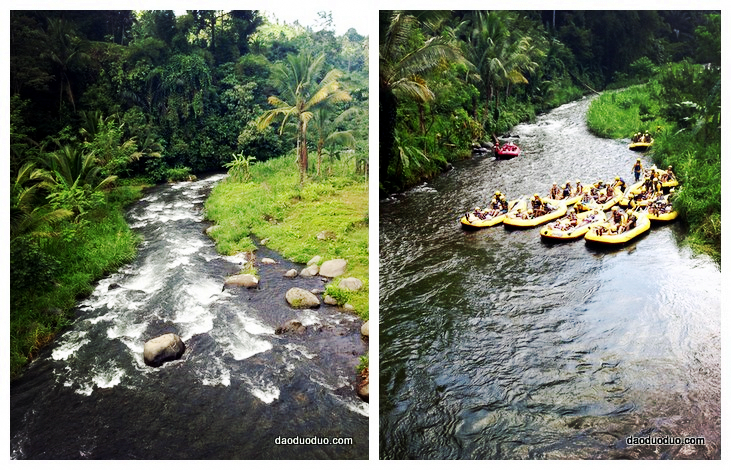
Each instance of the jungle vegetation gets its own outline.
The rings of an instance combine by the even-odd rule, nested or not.
[[[450,161],[470,156],[472,143],[491,141],[518,123],[533,120],[536,114],[589,94],[651,81],[659,73],[673,75],[661,81],[662,113],[668,114],[668,123],[687,124],[705,113],[721,113],[714,106],[719,93],[713,77],[698,83],[693,81],[699,64],[709,64],[709,75],[720,78],[720,14],[700,11],[562,11],[381,11],[379,25],[379,174],[381,195],[405,189],[442,171]],[[696,114],[682,104],[691,94]],[[620,137],[628,138],[640,128]],[[706,85],[706,92],[695,93]]]
[[[139,197],[146,185],[193,178],[204,173],[228,170],[243,179],[252,163],[286,156],[299,189],[330,177],[328,170],[338,163],[338,176],[364,182],[368,166],[368,38],[353,30],[336,37],[330,13],[321,12],[318,30],[297,25],[274,24],[257,11],[220,11],[190,10],[178,16],[172,11],[51,10],[15,11],[10,12],[10,180],[11,374],[16,374],[72,317],[71,311],[78,297],[89,294],[95,280],[133,258],[137,239],[124,222],[122,207]]]

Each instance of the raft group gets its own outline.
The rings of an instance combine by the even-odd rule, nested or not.
[[[499,191],[495,192],[487,208],[476,207],[473,211],[466,212],[460,219],[461,226],[467,229],[478,229],[503,224],[510,227],[526,228],[545,225],[539,233],[545,241],[567,241],[584,237],[587,242],[613,245],[626,243],[650,229],[651,222],[660,223],[674,220],[678,215],[671,205],[678,181],[670,165],[665,171],[653,166],[635,173],[635,184],[629,185],[617,175],[613,182],[605,183],[602,179],[586,187],[578,179],[573,187],[570,181],[561,186],[554,182],[546,197],[541,197],[538,193],[508,201],[506,196]]]

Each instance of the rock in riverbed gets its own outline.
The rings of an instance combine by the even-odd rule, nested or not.
[[[369,335],[369,321],[367,321],[361,325],[361,334],[364,336],[368,337]]]
[[[292,333],[301,334],[305,333],[307,328],[300,322],[296,320],[288,320],[283,324],[275,330],[275,334],[279,335],[280,334]]]
[[[324,262],[320,267],[319,274],[324,277],[334,278],[343,274],[347,265],[347,261],[343,259],[332,259]]]
[[[285,295],[287,301],[293,308],[316,308],[320,306],[320,301],[314,294],[304,289],[295,287],[288,290]]]
[[[172,333],[168,333],[152,339],[145,343],[143,354],[145,364],[154,367],[158,367],[165,362],[179,359],[185,351],[185,345],[179,336]]]
[[[228,287],[237,286],[247,287],[248,288],[257,287],[259,281],[257,277],[253,275],[249,274],[240,274],[232,276],[225,279],[224,288]]]
[[[346,289],[350,291],[358,291],[363,288],[363,282],[359,279],[352,277],[348,277],[350,278],[345,278],[340,280],[339,287],[342,289]]]
[[[302,277],[312,277],[318,274],[319,268],[316,264],[314,264],[306,267],[301,270],[300,275]]]

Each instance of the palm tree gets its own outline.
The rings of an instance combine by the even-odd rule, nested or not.
[[[281,117],[280,135],[290,120],[296,120],[297,128],[297,141],[296,145],[300,172],[300,183],[304,182],[308,164],[307,141],[307,127],[317,108],[327,105],[351,100],[350,94],[341,88],[340,79],[343,73],[336,69],[331,70],[317,83],[317,79],[321,72],[325,58],[324,53],[314,58],[308,53],[301,53],[297,55],[288,55],[285,63],[280,63],[275,66],[272,75],[272,79],[275,86],[280,92],[280,96],[270,96],[267,101],[275,108],[264,112],[257,122],[259,129],[264,130],[276,117]]]
[[[420,37],[421,21],[415,16],[402,11],[381,12],[381,42],[379,50],[379,104],[380,148],[379,152],[380,166],[380,180],[385,183],[388,178],[388,168],[392,161],[396,160],[396,113],[400,99],[409,99],[419,103],[425,103],[433,99],[434,95],[424,76],[450,61],[464,61],[463,57],[459,50],[451,45],[448,40],[438,36],[432,37],[415,45],[416,38]],[[405,155],[402,150],[398,155]]]
[[[333,117],[335,112],[331,107],[323,106],[316,111],[314,117],[314,123],[317,134],[317,176],[321,176],[321,166],[323,153],[327,148],[331,157],[333,156],[335,147],[339,146],[354,149],[356,141],[352,130],[337,130],[346,121],[361,111],[357,107],[352,107],[347,109]]]
[[[78,37],[73,29],[72,25],[61,18],[56,19],[48,19],[47,40],[47,50],[41,54],[41,57],[49,59],[55,65],[58,70],[59,82],[59,110],[62,104],[62,98],[65,91],[75,113],[75,101],[70,78],[72,71],[89,58],[85,51],[85,43]]]
[[[488,12],[478,11],[474,13],[465,44],[465,55],[471,61],[479,75],[474,77],[478,81],[482,82],[485,96],[485,113],[487,114],[491,101],[495,98],[495,107],[499,106],[499,96],[498,89],[504,88],[508,97],[511,85],[529,83],[523,72],[533,72],[539,66],[531,57],[543,53],[533,46],[531,38],[526,36],[517,38],[511,34],[510,25],[510,13],[503,11],[492,11]]]

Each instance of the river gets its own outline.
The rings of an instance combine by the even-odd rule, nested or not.
[[[356,367],[368,344],[360,336],[361,319],[326,305],[316,310],[294,310],[287,305],[283,295],[289,287],[325,288],[322,277],[287,279],[283,275],[289,268],[301,268],[262,246],[256,256],[273,258],[278,264],[257,266],[261,279],[258,289],[223,288],[224,278],[241,270],[242,258],[221,256],[204,232],[203,204],[213,185],[224,176],[218,175],[195,181],[155,187],[127,212],[130,224],[143,238],[136,260],[99,282],[91,296],[78,304],[74,324],[57,337],[10,387],[10,415],[11,459],[368,459],[368,405],[355,395]],[[144,341],[167,332],[177,333],[188,347],[182,358],[157,368],[145,366],[142,356]],[[308,328],[304,334],[275,334],[275,329],[289,319],[297,319]]]
[[[379,341],[380,369],[380,457],[387,459],[684,459],[719,459],[721,454],[721,267],[710,258],[695,254],[683,243],[686,234],[679,223],[653,227],[648,234],[620,248],[599,251],[582,241],[551,245],[541,242],[538,228],[511,231],[503,226],[468,232],[459,227],[459,215],[477,206],[484,207],[496,189],[511,197],[538,192],[545,196],[553,183],[609,181],[619,176],[632,183],[631,166],[639,155],[628,150],[628,143],[598,138],[587,132],[585,117],[589,98],[563,106],[513,130],[524,154],[508,161],[479,156],[457,163],[453,169],[428,183],[380,201]],[[704,445],[632,445],[647,437],[703,437]]]

